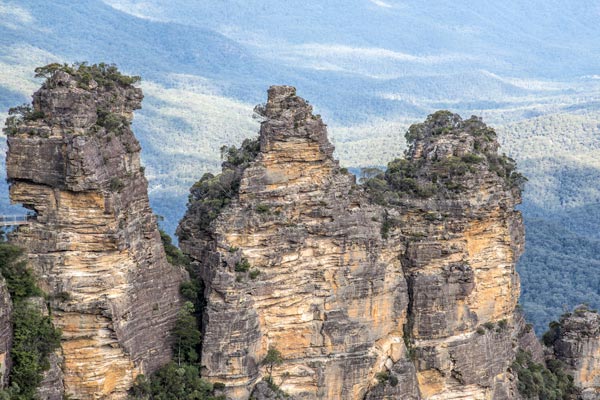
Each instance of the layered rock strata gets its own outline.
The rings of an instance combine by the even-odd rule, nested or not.
[[[260,138],[260,152],[256,160],[243,172],[238,199],[213,222],[211,234],[198,229],[196,209],[193,204],[179,227],[180,244],[183,250],[200,262],[201,275],[206,287],[202,354],[203,376],[226,384],[230,399],[247,399],[255,383],[266,375],[266,367],[260,364],[270,347],[281,351],[285,364],[273,367],[273,380],[291,394],[303,398],[349,399],[363,397],[375,375],[389,359],[400,361],[404,355],[403,328],[408,301],[406,285],[400,262],[394,250],[386,248],[380,234],[379,209],[370,204],[354,183],[354,177],[341,171],[333,156],[333,147],[327,139],[325,126],[319,117],[312,115],[312,108],[289,87],[273,87],[269,91]]]
[[[497,155],[496,135],[477,119],[464,121],[449,113],[431,116],[426,123],[415,127],[408,158],[390,164],[387,172],[360,186],[355,184],[355,178],[339,168],[322,121],[292,87],[271,87],[265,108],[258,109],[265,119],[260,128],[260,150],[244,169],[224,169],[223,176],[204,178],[192,191],[189,208],[178,229],[182,249],[194,260],[205,286],[206,307],[203,322],[202,373],[211,381],[224,383],[230,399],[248,399],[257,381],[270,380],[292,396],[305,399],[500,399],[519,398],[509,368],[521,335],[521,325],[514,316],[520,286],[514,265],[523,248],[523,230],[520,215],[514,208],[521,196],[510,162]],[[219,209],[205,207],[219,199],[208,197],[212,189],[239,175],[239,184],[226,186],[237,190]],[[270,348],[281,352],[281,364],[262,363]]]
[[[123,399],[137,374],[152,372],[171,358],[169,335],[181,303],[178,290],[183,275],[181,271],[168,264],[161,242],[155,218],[149,206],[146,181],[140,162],[140,146],[129,126],[135,109],[141,108],[142,92],[129,84],[117,81],[98,83],[93,79],[85,81],[67,72],[57,70],[33,97],[33,114],[21,121],[8,138],[7,171],[11,201],[34,211],[36,216],[14,234],[11,241],[27,250],[29,263],[39,279],[39,286],[49,294],[54,323],[63,331],[61,367],[64,373],[64,392],[74,399]]]
[[[408,134],[409,146],[406,159],[391,162],[384,177],[391,189],[396,189],[391,196],[388,191],[382,194],[390,205],[390,236],[398,236],[406,245],[406,251],[399,253],[408,284],[409,296],[407,335],[416,369],[421,397],[428,399],[490,399],[515,398],[516,394],[509,384],[511,377],[507,371],[514,357],[513,342],[517,340],[518,328],[515,323],[515,309],[519,295],[519,280],[514,266],[523,249],[524,235],[520,213],[514,209],[520,202],[519,176],[512,171],[512,161],[497,155],[498,146],[494,132],[476,118],[465,120],[446,111],[431,115],[423,124],[413,125]]]
[[[575,309],[573,313],[562,317],[558,328],[557,337],[552,346],[554,356],[565,364],[567,372],[573,376],[575,385],[582,389],[582,399],[587,400],[600,400],[600,315],[584,306]]]

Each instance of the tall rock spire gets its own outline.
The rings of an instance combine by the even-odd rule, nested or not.
[[[119,399],[125,397],[137,374],[152,372],[171,359],[169,334],[181,303],[178,290],[184,274],[179,269],[168,264],[147,195],[147,183],[140,162],[140,146],[130,128],[134,110],[141,107],[142,90],[131,85],[131,78],[119,74],[113,66],[64,67],[54,71],[34,97],[33,109],[24,112],[21,118],[7,124],[8,142],[7,167],[11,200],[35,212],[36,218],[12,236],[12,242],[26,249],[29,263],[39,279],[39,284],[48,294],[54,322],[63,332],[61,353],[64,376],[64,392],[75,399]]]

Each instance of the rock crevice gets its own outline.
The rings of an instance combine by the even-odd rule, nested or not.
[[[478,119],[465,121],[450,113],[431,116],[427,122],[413,128],[413,142],[407,159],[392,162],[387,172],[360,186],[352,175],[339,168],[321,118],[312,114],[312,108],[290,87],[271,87],[266,105],[256,110],[265,118],[260,131],[260,150],[244,168],[237,192],[203,231],[193,228],[196,221],[204,220],[206,196],[195,191],[179,229],[181,248],[193,259],[205,286],[206,311],[204,315],[202,359],[204,377],[225,384],[230,399],[247,399],[258,381],[270,379],[295,398],[316,399],[405,399],[517,398],[508,370],[514,357],[513,345],[517,340],[515,310],[520,285],[514,266],[523,246],[521,215],[513,208],[520,202],[519,182],[509,161],[498,156],[495,134]],[[283,362],[270,372],[261,362],[271,347],[281,352]]]

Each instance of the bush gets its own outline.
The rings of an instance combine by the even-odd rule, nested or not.
[[[159,370],[149,378],[143,375],[138,376],[128,398],[132,400],[180,400],[184,399],[197,400],[225,400],[225,396],[214,397],[213,391],[218,384],[213,385],[209,382],[201,378],[198,367],[191,365],[177,365],[173,361]]]
[[[161,229],[159,229],[161,239],[166,255],[168,262],[173,265],[177,266],[188,267],[190,263],[190,259],[181,252],[181,250],[172,243],[172,239],[166,232]]]
[[[533,362],[531,358],[531,354],[520,349],[519,350],[511,367],[517,376],[517,387],[522,396],[528,399],[537,398],[541,400],[558,400],[562,399],[567,400],[578,398],[579,391],[573,386],[573,378],[564,372],[564,368],[561,362],[556,360],[552,360],[548,362],[548,368],[544,365]]]
[[[12,136],[18,133],[18,128],[26,121],[32,121],[44,118],[45,116],[42,111],[37,111],[33,110],[29,104],[23,104],[17,107],[9,108],[8,113],[9,117],[5,120],[5,128],[3,129],[3,133],[8,136]]]
[[[198,347],[201,341],[201,335],[199,330],[197,321],[194,315],[195,311],[194,303],[187,301],[180,311],[174,328],[172,333],[175,339],[173,350],[179,364],[184,363],[194,363],[198,361],[199,356]]]
[[[255,280],[260,274],[260,270],[256,269],[252,269],[254,270],[251,270],[249,275],[250,279]]]
[[[494,329],[495,325],[493,322],[489,321],[483,324],[483,325],[486,329],[491,331],[492,330]]]
[[[269,380],[272,380],[272,371],[274,367],[283,363],[283,358],[281,352],[274,347],[270,347],[265,357],[260,364],[266,366],[267,371]]]
[[[255,211],[260,214],[265,214],[269,212],[270,210],[270,206],[266,204],[259,204],[255,207]]]
[[[378,372],[376,375],[376,379],[378,380],[379,384],[384,384],[389,381],[390,377],[390,375],[389,371],[384,371],[382,372]]]
[[[549,325],[549,330],[543,334],[542,339],[543,343],[548,347],[552,347],[553,345],[556,341],[560,337],[561,327],[560,323],[556,321],[552,321]]]
[[[123,128],[130,127],[130,121],[124,116],[120,114],[114,113],[106,110],[98,109],[97,112],[97,117],[96,126],[104,128],[108,133],[114,133],[118,135],[122,132]]]
[[[109,185],[111,191],[113,192],[117,192],[121,191],[124,187],[125,185],[120,178],[114,177],[112,178],[111,179]]]
[[[36,285],[34,277],[25,260],[21,259],[24,253],[21,248],[5,243],[0,243],[0,273],[5,279],[11,298],[15,301],[29,297],[38,296],[42,296],[43,292]]]
[[[53,327],[50,317],[43,316],[36,307],[24,301],[18,301],[14,304],[13,315],[13,326],[14,338],[11,356],[13,363],[10,375],[11,386],[18,389],[18,394],[12,398],[16,400],[35,398],[36,390],[43,378],[43,374],[50,366],[48,360],[49,355],[60,346],[61,331]]]
[[[221,149],[222,158],[225,160],[222,165],[222,173],[216,176],[209,173],[203,175],[200,180],[193,185],[190,194],[188,208],[194,211],[197,215],[197,228],[201,231],[207,231],[212,221],[216,219],[223,208],[230,204],[233,199],[237,197],[240,183],[243,172],[247,167],[256,157],[260,149],[260,144],[258,139],[245,139],[240,148],[223,146]],[[178,235],[185,235],[185,232],[179,232]]]
[[[89,65],[85,62],[75,63],[73,65],[54,63],[39,67],[34,70],[36,78],[41,78],[50,79],[56,72],[61,71],[67,73],[75,78],[81,87],[87,89],[93,79],[101,88],[110,88],[116,86],[126,87],[142,81],[139,76],[131,76],[123,75],[118,69],[115,64],[110,64],[102,63]]]
[[[23,254],[23,250],[5,243],[0,243],[0,272],[5,280],[13,302],[13,313],[12,317],[13,331],[13,346],[10,352],[13,364],[10,375],[10,388],[3,392],[13,400],[28,400],[36,397],[36,391],[43,378],[43,372],[50,367],[48,357],[60,344],[61,331],[53,327],[50,316],[44,316],[38,308],[29,302],[28,297],[40,296],[44,293],[35,284],[35,280],[25,261],[19,259]]]
[[[249,262],[246,258],[243,258],[235,264],[235,271],[238,272],[247,272],[250,270],[251,266]]]

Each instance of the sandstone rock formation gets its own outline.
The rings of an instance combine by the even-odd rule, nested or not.
[[[515,310],[520,287],[514,265],[524,246],[521,216],[513,207],[520,202],[519,177],[511,160],[497,155],[498,145],[494,133],[475,117],[465,121],[450,113],[433,114],[425,123],[411,128],[411,145],[407,159],[393,161],[386,172],[361,185],[335,162],[323,122],[291,87],[272,87],[265,107],[258,110],[265,118],[260,131],[260,148],[252,152],[250,143],[228,155],[222,176],[205,176],[192,190],[188,212],[177,229],[182,249],[193,259],[205,287],[202,360],[204,378],[224,383],[230,399],[248,399],[258,381],[270,380],[292,396],[307,399],[518,399],[510,366],[523,331]],[[281,352],[282,364],[269,366],[261,362],[271,347]],[[255,395],[265,393],[262,384]]]
[[[129,126],[135,109],[140,108],[142,91],[111,76],[78,75],[59,70],[52,75],[34,96],[33,110],[14,126],[8,137],[7,174],[11,184],[10,199],[36,212],[36,217],[12,236],[12,242],[26,249],[29,263],[39,279],[39,286],[49,294],[54,323],[63,330],[61,367],[64,373],[64,392],[74,399],[123,399],[137,374],[152,372],[171,358],[171,348],[168,337],[181,303],[178,291],[183,273],[167,263],[154,216],[149,206],[146,181],[140,162],[140,146]],[[46,376],[49,381],[60,382],[60,377],[52,372]]]
[[[280,351],[287,362],[273,369],[273,380],[291,394],[306,398],[351,399],[363,396],[374,378],[389,358],[398,361],[403,357],[404,347],[402,335],[408,301],[406,285],[399,259],[393,249],[386,249],[380,234],[379,209],[368,203],[366,196],[355,186],[353,176],[343,172],[333,158],[333,147],[327,139],[325,126],[320,118],[312,115],[312,108],[289,87],[270,88],[260,139],[260,153],[254,163],[244,171],[239,188],[239,198],[213,222],[214,231],[207,233],[197,228],[198,215],[193,204],[179,227],[181,248],[201,264],[201,274],[206,287],[207,304],[204,315],[202,364],[204,377],[227,384],[230,398],[247,399],[254,385],[266,372],[260,363],[271,346]]]
[[[421,397],[429,399],[487,399],[514,398],[516,394],[509,384],[510,377],[506,372],[514,357],[513,340],[516,336],[515,309],[519,294],[519,279],[514,267],[523,247],[523,227],[520,214],[514,207],[520,202],[519,175],[513,175],[513,165],[510,160],[497,155],[498,146],[494,132],[476,118],[465,120],[447,112],[439,112],[430,116],[425,123],[412,126],[408,135],[411,142],[406,159],[390,163],[384,177],[391,190],[375,190],[375,194],[390,205],[390,235],[405,243],[405,250],[399,253],[408,284],[409,295],[407,337],[416,368]]]
[[[555,327],[557,336],[552,346],[555,357],[565,363],[567,371],[574,377],[575,384],[583,390],[582,396],[584,400],[600,400],[600,314],[585,307],[586,306],[577,307],[574,312],[561,318],[559,325]]]
[[[9,292],[4,279],[0,275],[0,390],[7,384],[8,372],[10,368],[10,352],[12,340],[12,325],[11,320],[12,308],[12,304]]]

